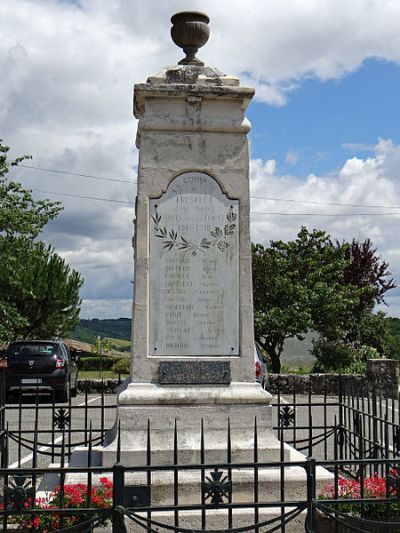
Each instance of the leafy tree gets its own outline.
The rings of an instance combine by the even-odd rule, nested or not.
[[[253,287],[255,318],[255,331],[256,339],[267,352],[271,360],[273,372],[280,372],[280,359],[285,339],[292,337],[301,339],[308,329],[315,328],[329,338],[336,338],[348,320],[354,303],[355,294],[342,285],[343,273],[346,262],[342,248],[334,247],[326,232],[315,230],[310,232],[303,226],[296,240],[287,242],[273,240],[267,249],[259,244],[253,246]]]
[[[10,162],[7,156],[9,149],[0,142],[0,258],[1,262],[0,277],[0,339],[6,341],[17,335],[33,337],[44,337],[63,333],[77,324],[80,304],[79,290],[83,282],[79,274],[71,269],[60,256],[55,253],[53,248],[36,239],[45,225],[57,216],[61,209],[60,204],[46,200],[36,201],[29,191],[25,190],[19,183],[8,180],[6,176],[11,166],[15,166],[28,156],[24,156]]]
[[[396,318],[388,317],[386,321],[388,328],[388,334],[386,340],[386,350],[387,356],[391,358],[400,359],[400,319]]]
[[[366,345],[375,349],[380,355],[388,355],[388,345],[389,325],[388,320],[384,312],[373,313],[371,309],[368,308],[358,317],[355,313],[350,330],[345,339],[347,342],[360,345]]]
[[[92,345],[92,353],[94,353],[99,357],[110,352],[112,349],[112,345],[109,339],[102,338],[99,336],[97,336],[94,343]]]
[[[376,348],[381,355],[389,355],[389,346],[388,339],[389,333],[387,317],[381,312],[375,314],[373,311],[375,304],[385,303],[384,297],[386,292],[396,287],[395,283],[388,270],[388,263],[380,258],[370,239],[360,242],[354,239],[352,243],[344,248],[345,257],[348,262],[345,268],[343,281],[346,285],[358,288],[358,299],[353,308],[352,319],[349,323],[345,337],[348,342],[355,343],[359,345],[368,345]],[[344,247],[336,242],[336,246],[343,248]]]
[[[311,324],[311,316],[307,301],[307,292],[305,286],[301,283],[291,267],[291,260],[284,252],[283,243],[271,244],[271,248],[265,248],[259,244],[253,245],[252,251],[253,269],[253,293],[255,318],[255,334],[257,340],[268,354],[271,360],[272,372],[280,373],[280,358],[285,339],[292,337],[303,339],[302,335],[308,330]]]
[[[371,240],[367,239],[361,243],[353,238],[352,243],[344,247],[338,243],[335,245],[339,248],[344,250],[345,258],[348,262],[344,270],[344,283],[348,285],[352,285],[361,289],[359,296],[359,303],[355,311],[358,310],[360,315],[367,309],[372,309],[376,303],[385,303],[384,296],[387,291],[396,287],[393,278],[389,278],[388,263],[380,258],[377,254],[377,249],[373,247]]]
[[[300,339],[309,328],[320,333],[321,341],[315,344],[315,354],[323,359],[322,351],[326,348],[328,360],[337,361],[337,366],[342,366],[352,353],[358,353],[358,367],[362,367],[364,354],[369,353],[365,346],[372,348],[380,355],[394,349],[395,340],[389,341],[387,320],[383,313],[373,314],[374,303],[384,302],[384,294],[395,286],[393,279],[389,279],[388,264],[379,258],[369,239],[362,243],[354,240],[350,243],[333,243],[325,232],[317,230],[309,231],[303,226],[296,239],[288,242],[272,241],[268,249],[258,244],[253,246],[253,282],[256,338],[270,356],[273,372],[280,372],[280,359],[285,339],[291,337]],[[332,356],[336,349],[337,356]]]
[[[14,305],[11,303],[0,300],[0,341],[7,341],[13,336],[13,332],[27,325],[27,320],[19,314]]]
[[[37,237],[43,228],[48,222],[56,217],[62,209],[60,202],[53,202],[46,200],[35,200],[32,196],[30,192],[25,189],[18,183],[5,178],[11,167],[16,166],[22,161],[31,157],[29,156],[23,156],[9,162],[7,155],[10,147],[2,145],[2,141],[0,138],[0,236],[9,238],[14,237],[24,237],[31,240]]]
[[[329,341],[321,337],[314,342],[313,353],[316,356],[317,360],[312,371],[319,372],[337,372],[350,374],[355,373],[365,373],[368,359],[372,359],[379,358],[379,354],[377,350],[371,346],[365,345],[357,346],[351,343],[341,340]]]
[[[78,273],[70,268],[60,256],[54,252],[53,248],[41,242],[32,243],[23,239],[14,250],[12,258],[8,263],[8,268],[0,276],[0,293],[8,296],[13,303],[19,315],[25,319],[25,325],[19,325],[16,333],[25,337],[44,337],[54,335],[62,335],[76,325],[78,321],[80,300],[79,293],[83,281]]]

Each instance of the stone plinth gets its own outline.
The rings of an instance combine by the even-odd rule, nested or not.
[[[201,424],[204,429],[205,461],[220,463],[227,462],[227,449],[228,419],[230,425],[233,462],[252,462],[254,458],[254,425],[257,418],[258,452],[260,461],[280,461],[280,444],[271,431],[271,417],[270,394],[262,389],[257,383],[232,383],[228,386],[162,386],[155,384],[135,384],[131,383],[120,396],[118,411],[121,434],[121,463],[131,466],[140,466],[146,464],[148,445],[148,427],[150,427],[151,464],[172,464],[174,459],[174,434],[175,422],[177,429],[177,444],[179,464],[201,463]],[[116,459],[118,439],[116,437],[117,425],[114,433],[110,437],[111,442],[103,449],[103,466],[112,466]]]

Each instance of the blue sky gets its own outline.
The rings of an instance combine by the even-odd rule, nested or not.
[[[250,106],[248,115],[253,127],[251,136],[251,157],[276,160],[278,173],[305,176],[310,173],[324,174],[337,171],[348,157],[355,154],[363,156],[372,152],[379,137],[391,139],[396,144],[400,143],[400,67],[396,63],[375,59],[367,59],[358,70],[340,79],[324,81],[317,79],[310,79],[299,82],[299,87],[289,94],[287,105],[276,107],[255,101]],[[286,159],[289,152],[298,155],[298,162],[288,163]]]
[[[400,215],[387,215],[398,211],[387,208],[359,208],[329,204],[400,205],[400,82],[400,2],[391,0],[281,0],[275,3],[262,0],[109,0],[20,0],[0,2],[0,23],[4,20],[0,50],[0,70],[5,73],[0,88],[0,137],[11,146],[13,155],[32,153],[34,166],[94,176],[90,178],[19,168],[14,175],[39,198],[48,197],[63,201],[64,212],[48,226],[44,236],[84,278],[82,316],[86,318],[130,316],[132,299],[132,224],[138,154],[135,145],[137,123],[132,115],[132,88],[168,65],[176,64],[183,56],[170,39],[170,16],[179,10],[192,9],[206,11],[210,17],[211,39],[198,55],[208,64],[240,78],[242,85],[256,88],[256,95],[246,114],[252,123],[251,140],[251,195],[270,199],[252,199],[251,239],[265,244],[274,239],[293,240],[302,224],[327,231],[334,239],[371,238],[400,284]],[[388,297],[390,315],[400,317],[400,288]],[[89,197],[74,198],[64,193]],[[129,183],[110,181],[108,177]],[[295,199],[298,203],[281,200]]]

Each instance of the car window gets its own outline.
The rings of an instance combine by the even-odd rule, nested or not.
[[[61,345],[62,351],[67,361],[68,360],[69,362],[70,358],[70,354],[68,348],[63,344]]]
[[[46,344],[47,343],[34,344],[36,343],[21,343],[19,344],[11,345],[9,349],[8,354],[14,356],[49,356],[53,355],[57,353],[57,348],[54,344],[50,343]]]

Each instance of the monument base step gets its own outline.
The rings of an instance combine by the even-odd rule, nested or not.
[[[284,447],[288,460],[281,473],[280,467],[258,468],[258,489],[259,501],[272,502],[281,501],[281,487],[284,486],[285,500],[304,500],[307,486],[307,479],[305,469],[301,466],[290,466],[290,463],[299,463],[307,461],[305,456],[285,443]],[[201,470],[178,470],[178,496],[180,505],[200,504],[201,486]],[[172,505],[174,497],[174,475],[172,471],[156,471],[151,473],[151,505]],[[234,489],[232,497],[234,502],[254,502],[254,468],[232,468],[231,477]],[[316,492],[320,492],[323,486],[333,481],[333,474],[321,467],[316,467]],[[147,484],[147,475],[142,472],[125,472],[125,485],[138,486]],[[73,453],[69,465],[74,468],[87,465],[87,448],[78,448]],[[83,473],[72,473],[67,475],[66,480],[67,484],[87,483],[87,476]],[[91,476],[93,485],[99,485],[101,476],[112,477],[111,472]],[[99,454],[100,449],[98,447],[92,457],[96,458],[94,466],[98,466]],[[205,468],[205,476],[209,477],[214,468]],[[51,479],[55,487],[59,481],[52,475]],[[227,468],[220,467],[224,474],[228,473]],[[46,488],[49,490],[49,483]]]
[[[195,464],[201,461],[202,426],[205,452],[205,463],[227,463],[228,429],[229,424],[232,462],[252,462],[254,458],[255,426],[257,426],[258,458],[259,462],[279,461],[281,457],[281,447],[272,430],[272,418],[271,395],[260,387],[259,383],[234,383],[226,386],[183,386],[179,385],[169,386],[147,383],[130,383],[119,396],[118,403],[117,419],[113,429],[107,436],[103,454],[103,466],[112,466],[116,460],[118,444],[120,443],[121,463],[132,466],[139,466],[147,464],[148,450],[149,445],[151,452],[151,464],[166,465],[173,463],[176,431],[178,462],[184,464]],[[284,461],[289,458],[284,450]],[[118,440],[118,429],[121,435]]]
[[[204,531],[228,530],[228,523],[227,512],[223,510],[207,510],[206,527]],[[233,528],[246,527],[255,524],[254,508],[244,509],[235,510],[233,516]],[[201,529],[201,513],[192,511],[181,511],[179,514],[179,526],[188,529]],[[302,511],[292,520],[285,527],[285,533],[301,533],[305,531],[306,511]],[[281,510],[278,506],[259,510],[258,523],[268,522],[281,516]],[[152,520],[170,526],[174,526],[174,514],[171,512],[152,512]],[[146,529],[125,517],[125,525],[127,533],[142,533]],[[112,526],[109,525],[104,528],[96,528],[93,533],[112,533]],[[271,524],[260,528],[260,531],[264,531],[280,524],[279,520]],[[157,525],[157,529],[160,533],[169,531]],[[284,507],[284,513],[290,512],[292,508]],[[138,513],[141,517],[146,518],[145,513]],[[248,531],[254,531],[254,528]]]

